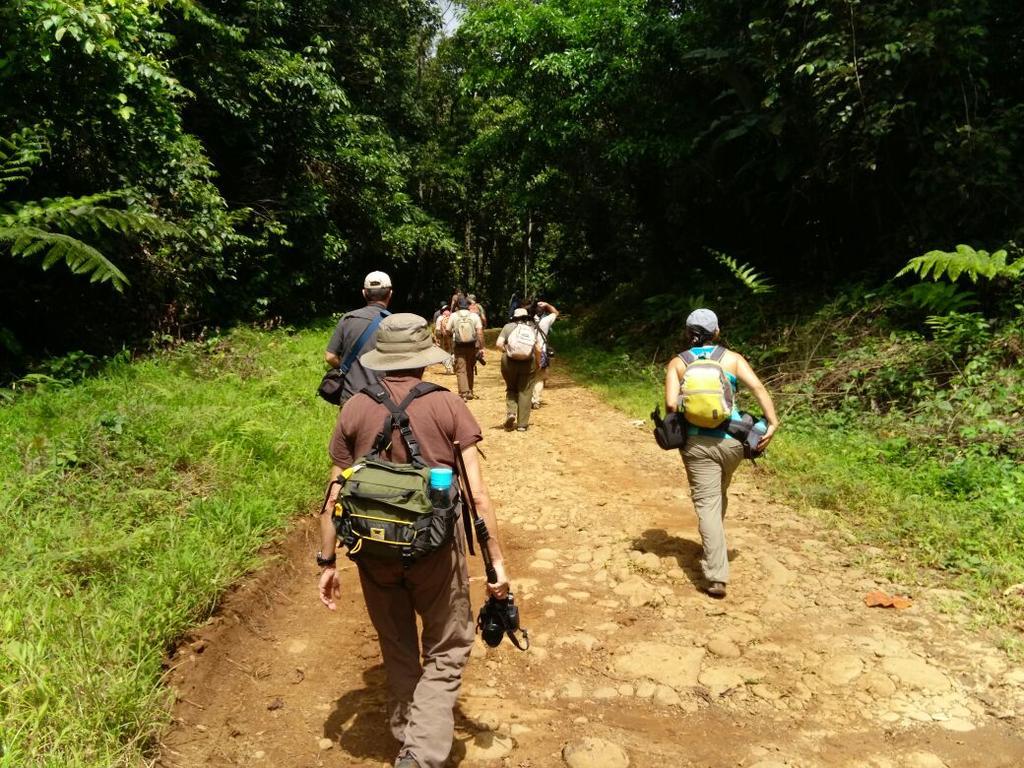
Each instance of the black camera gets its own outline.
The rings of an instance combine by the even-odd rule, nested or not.
[[[491,596],[480,610],[477,621],[477,626],[485,643],[491,647],[497,647],[506,633],[517,647],[521,646],[514,636],[520,629],[519,611],[510,592],[507,598],[500,600]],[[524,639],[528,642],[528,638],[524,629]]]
[[[482,350],[477,353],[476,357],[476,361],[482,366],[486,366],[486,361]]]

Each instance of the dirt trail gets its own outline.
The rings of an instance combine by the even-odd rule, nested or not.
[[[453,765],[534,768],[563,765],[562,746],[590,735],[611,743],[577,766],[616,767],[618,746],[638,768],[677,766],[1007,767],[1024,765],[1024,670],[966,627],[962,618],[939,610],[951,597],[942,591],[915,595],[915,606],[902,612],[864,607],[863,595],[873,588],[893,589],[859,565],[865,553],[761,494],[748,467],[737,474],[727,523],[733,578],[726,601],[714,601],[699,591],[699,540],[678,454],[659,451],[648,433],[557,370],[527,434],[503,431],[503,387],[493,354],[471,405],[484,430],[485,474],[498,505],[502,536],[525,626],[532,630],[533,650],[475,647],[461,698]],[[167,681],[178,697],[158,763],[167,766],[389,766],[397,748],[384,728],[382,667],[352,565],[343,566],[343,596],[337,614],[330,614],[316,601],[315,528],[309,519],[299,522],[274,561],[230,595],[217,615],[185,641],[172,659]],[[483,591],[478,560],[473,568],[475,607]],[[454,377],[432,375],[432,379],[453,387]]]

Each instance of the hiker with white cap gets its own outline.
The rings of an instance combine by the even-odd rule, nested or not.
[[[502,350],[501,373],[506,385],[506,416],[504,424],[506,429],[524,432],[528,429],[534,378],[540,364],[542,346],[541,335],[536,323],[525,306],[513,310],[512,320],[503,327],[496,341],[497,347]]]
[[[686,320],[686,336],[689,348],[672,359],[666,368],[665,387],[666,408],[670,412],[680,411],[687,420],[687,439],[681,452],[698,521],[703,548],[701,564],[708,595],[724,599],[730,575],[724,526],[728,500],[727,492],[733,474],[744,457],[744,443],[728,434],[726,427],[731,420],[741,418],[733,397],[740,382],[751,391],[764,413],[767,429],[757,446],[757,451],[764,451],[779,425],[772,398],[745,358],[719,344],[720,330],[717,315],[708,308],[693,310]]]
[[[392,283],[390,277],[382,271],[372,271],[365,277],[362,292],[366,306],[344,314],[339,320],[325,351],[325,359],[330,368],[340,368],[345,377],[340,402],[341,406],[353,395],[369,385],[377,382],[378,378],[374,371],[365,367],[359,358],[362,352],[373,348],[378,328],[382,320],[390,314],[387,310],[392,297]]]
[[[396,768],[442,768],[453,746],[454,710],[474,639],[463,523],[453,519],[449,530],[434,538],[434,528],[429,529],[431,548],[415,560],[387,556],[384,545],[391,543],[381,522],[378,551],[356,546],[348,554],[355,562],[367,610],[376,631],[387,676],[389,729],[400,745],[396,760]],[[461,398],[444,388],[421,381],[425,367],[444,361],[448,353],[433,343],[427,320],[414,314],[399,313],[383,320],[373,349],[362,356],[363,366],[383,373],[379,383],[353,396],[338,417],[329,447],[332,483],[355,466],[354,479],[373,455],[396,466],[417,457],[429,468],[456,470],[455,441],[459,442],[467,487],[491,536],[486,544],[496,572],[496,582],[486,584],[487,593],[501,600],[508,596],[509,582],[504,566],[494,511],[483,476],[477,447],[483,431]],[[336,530],[331,516],[340,487],[332,485],[332,493],[320,515],[319,599],[329,610],[336,610],[341,588],[336,563]],[[343,499],[357,491],[347,488],[339,491]],[[417,631],[417,616],[423,631]],[[325,649],[328,658],[334,649]]]

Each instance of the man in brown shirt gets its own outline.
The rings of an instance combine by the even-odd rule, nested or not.
[[[405,568],[400,560],[357,559],[359,577],[369,615],[378,635],[389,687],[389,722],[392,734],[401,743],[396,768],[440,768],[448,759],[454,734],[453,712],[475,633],[469,598],[469,582],[462,525],[457,523],[453,541]],[[453,441],[459,440],[469,488],[491,534],[488,546],[497,574],[497,582],[487,584],[487,593],[503,599],[508,594],[509,585],[503,562],[494,512],[482,474],[476,445],[482,438],[480,427],[460,397],[446,390],[427,393],[413,400],[405,410],[426,464],[455,468]],[[374,349],[362,356],[364,366],[384,373],[380,383],[397,404],[421,381],[425,366],[443,361],[448,353],[433,344],[426,319],[410,314],[395,314],[382,321]],[[370,451],[388,413],[386,407],[362,392],[353,396],[339,414],[329,448],[332,463],[331,480]],[[333,561],[337,537],[330,512],[334,506],[333,498],[321,515],[321,554],[317,560],[324,565],[319,582],[319,599],[332,611],[341,587]],[[397,433],[385,458],[395,462],[408,461],[408,451]],[[423,621],[422,638],[417,638],[416,615]]]

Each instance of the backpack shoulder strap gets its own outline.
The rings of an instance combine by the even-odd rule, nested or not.
[[[364,388],[362,392],[387,408],[390,413],[385,418],[383,427],[374,442],[371,455],[380,455],[386,452],[391,443],[391,436],[395,428],[398,428],[409,454],[410,463],[417,466],[427,466],[421,455],[418,441],[413,433],[406,410],[410,403],[419,397],[435,391],[448,391],[445,387],[429,382],[419,382],[397,406],[382,385]]]
[[[384,308],[378,316],[373,319],[359,337],[352,349],[342,362],[341,371],[346,374],[351,368],[359,354],[367,342],[371,334],[377,330],[384,318],[392,314]]]
[[[723,345],[717,345],[714,349],[709,356],[709,359],[716,362],[720,362],[724,355],[727,350]]]
[[[696,360],[696,356],[691,352],[689,350],[685,350],[677,355],[684,363],[687,367],[691,364]]]

